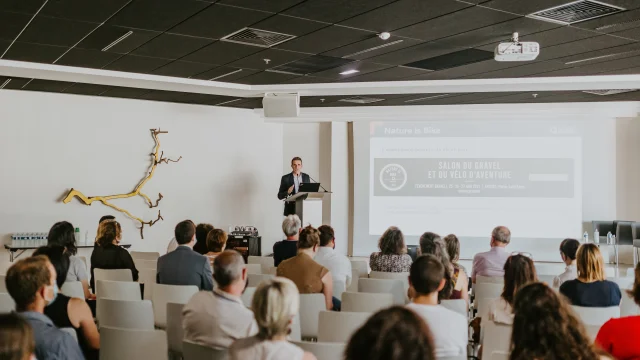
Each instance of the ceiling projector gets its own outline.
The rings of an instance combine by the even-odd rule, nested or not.
[[[540,45],[536,42],[520,42],[518,38],[518,34],[517,32],[513,34],[512,42],[500,43],[495,50],[495,60],[500,62],[517,61],[530,61],[535,60],[540,53]]]

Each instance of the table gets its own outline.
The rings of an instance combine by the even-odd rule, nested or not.
[[[27,250],[34,250],[42,246],[13,246],[4,244],[4,248],[8,250],[10,255],[10,262],[12,262],[20,256]],[[77,247],[78,249],[85,248],[92,248],[95,246],[92,244],[90,245],[78,245]],[[121,245],[118,245],[128,250],[131,246],[131,244],[125,244]],[[15,253],[21,251],[17,254]]]

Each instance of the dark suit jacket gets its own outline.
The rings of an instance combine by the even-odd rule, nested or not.
[[[169,285],[195,285],[201,290],[213,290],[213,281],[211,265],[207,257],[197,253],[187,246],[178,246],[176,250],[162,256],[158,259],[157,270],[157,283]]]
[[[280,185],[278,193],[278,199],[283,200],[292,195],[296,194],[295,187],[291,194],[287,194],[288,189],[294,184],[294,179],[293,172],[282,176]],[[283,215],[285,216],[295,214],[295,203],[291,202],[285,202]],[[302,179],[302,183],[310,183],[311,181],[309,175],[305,173],[301,173]]]

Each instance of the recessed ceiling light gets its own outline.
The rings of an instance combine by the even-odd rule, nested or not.
[[[347,75],[357,73],[359,72],[359,70],[351,69],[353,70],[348,70],[338,73],[341,75]]]

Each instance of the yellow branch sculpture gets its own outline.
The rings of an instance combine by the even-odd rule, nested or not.
[[[128,211],[112,204],[108,200],[127,198],[138,196],[143,197],[151,209],[157,207],[164,196],[159,192],[155,205],[148,196],[141,191],[143,187],[154,175],[157,165],[161,163],[177,162],[181,160],[181,155],[177,160],[173,160],[163,157],[163,152],[159,154],[160,150],[160,142],[158,138],[158,134],[169,133],[158,129],[150,129],[155,142],[155,146],[154,153],[150,155],[153,156],[153,162],[149,172],[138,184],[133,191],[129,193],[105,196],[101,196],[87,197],[81,192],[72,188],[63,200],[63,203],[69,203],[75,196],[86,205],[91,205],[94,201],[98,201],[105,205],[110,207],[125,214],[129,217],[140,222],[141,226],[140,231],[142,240],[144,239],[143,230],[145,225],[153,226],[157,221],[163,220],[159,209],[157,218],[146,222],[140,218],[133,215]]]

